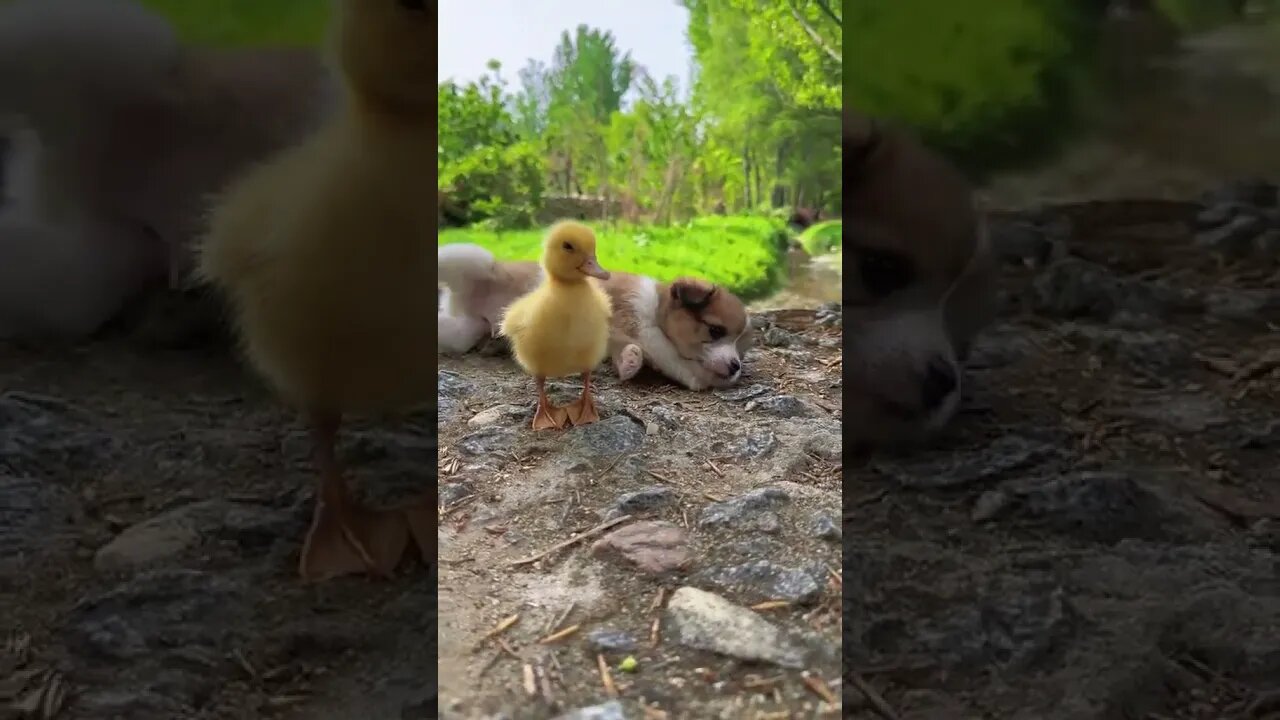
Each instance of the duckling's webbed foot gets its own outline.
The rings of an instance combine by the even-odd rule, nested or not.
[[[564,408],[568,415],[569,421],[577,426],[598,422],[599,418],[591,388],[591,372],[589,371],[583,374],[583,394],[578,400]]]
[[[533,430],[563,429],[567,415],[565,409],[553,406],[545,393],[545,378],[539,377],[536,380],[538,395],[538,402],[531,426]]]
[[[315,581],[347,574],[367,573],[382,578],[390,578],[408,546],[410,530],[405,512],[381,512],[362,507],[350,497],[334,450],[338,421],[325,418],[315,424],[316,454],[321,476],[321,483],[311,526],[304,542],[298,570],[304,580]]]

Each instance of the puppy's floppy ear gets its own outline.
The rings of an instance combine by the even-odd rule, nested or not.
[[[683,306],[696,312],[705,309],[710,302],[716,290],[715,286],[693,278],[678,278],[671,284],[671,296]]]

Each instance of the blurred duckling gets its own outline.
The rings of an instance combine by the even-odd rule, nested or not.
[[[435,509],[426,505],[381,513],[361,507],[350,496],[334,449],[343,414],[401,413],[435,398],[437,348],[434,341],[435,294],[431,206],[422,200],[433,179],[431,159],[435,153],[435,17],[420,0],[337,0],[332,40],[345,93],[342,109],[311,137],[232,183],[216,204],[200,253],[199,276],[226,294],[248,361],[284,399],[302,411],[311,425],[320,480],[315,513],[302,550],[299,572],[308,581],[361,571],[389,578],[414,537],[425,562],[435,559]]]
[[[609,279],[609,274],[597,262],[595,234],[587,227],[577,222],[565,221],[552,226],[545,239],[541,263],[544,273],[541,284],[532,291],[514,301],[506,310],[500,328],[501,334],[509,338],[513,354],[519,365],[535,379],[538,401],[532,424],[533,430],[562,429],[566,420],[576,425],[588,424],[599,420],[591,389],[591,373],[606,356],[612,310],[608,295],[588,278]],[[583,394],[578,400],[566,407],[553,407],[545,393],[545,379],[576,374],[583,376]]]

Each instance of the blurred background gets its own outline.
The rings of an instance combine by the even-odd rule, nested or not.
[[[911,126],[984,182],[987,201],[997,207],[1020,207],[1037,203],[1136,196],[1184,199],[1222,181],[1273,174],[1280,165],[1280,125],[1275,122],[1280,99],[1280,4],[1270,0],[991,0],[961,3],[940,0],[855,1],[848,3],[850,72],[846,75],[846,102],[869,113],[893,118]]]

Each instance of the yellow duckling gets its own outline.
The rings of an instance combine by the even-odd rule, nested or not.
[[[499,331],[510,339],[515,359],[526,372],[535,378],[539,399],[531,427],[536,430],[563,428],[566,419],[576,425],[589,424],[600,419],[591,392],[591,372],[606,356],[612,310],[608,295],[587,277],[608,280],[609,274],[596,260],[596,236],[587,226],[565,220],[553,226],[546,237],[541,264],[545,274],[541,284],[531,292],[515,300],[505,312]],[[571,405],[559,408],[551,405],[545,391],[545,378],[566,376],[582,374],[583,395]]]
[[[396,413],[429,403],[435,396],[435,345],[434,219],[423,197],[433,180],[430,159],[435,154],[434,17],[422,0],[338,0],[334,41],[345,90],[343,109],[311,137],[260,166],[230,186],[216,204],[199,257],[199,275],[226,295],[246,354],[253,367],[310,421],[321,478],[314,519],[304,544],[298,571],[307,580],[354,572],[389,576],[404,554],[411,534],[425,559],[434,559],[434,508],[377,512],[360,507],[349,495],[334,447],[344,413]]]

